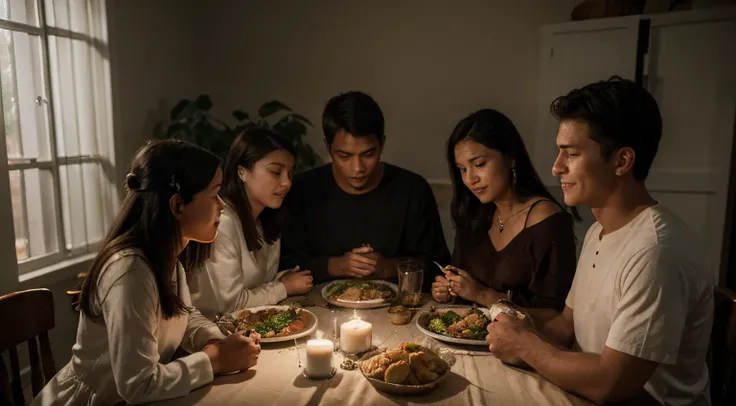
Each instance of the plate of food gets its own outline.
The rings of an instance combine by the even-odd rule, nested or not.
[[[487,333],[486,328],[491,321],[489,309],[459,305],[457,306],[444,306],[440,308],[431,307],[428,311],[421,312],[417,318],[416,325],[421,332],[428,336],[441,341],[457,344],[484,346],[489,344],[484,340]]]
[[[454,361],[454,357],[447,354],[443,357],[430,348],[414,343],[404,343],[393,349],[378,349],[364,355],[357,363],[362,375],[377,389],[387,393],[399,395],[415,395],[425,393],[433,389],[446,378]]]
[[[314,332],[317,327],[317,317],[309,310],[287,306],[261,306],[243,309],[234,312],[216,321],[219,327],[230,333],[254,330],[260,334],[262,343],[282,342],[306,336]]]
[[[397,298],[398,286],[392,283],[380,280],[338,280],[330,283],[323,287],[321,292],[323,297],[327,302],[336,306],[362,309],[373,308],[377,308],[391,305]]]

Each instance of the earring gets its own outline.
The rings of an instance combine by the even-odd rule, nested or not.
[[[512,167],[512,182],[513,186],[515,186],[517,181],[517,175],[515,167]]]

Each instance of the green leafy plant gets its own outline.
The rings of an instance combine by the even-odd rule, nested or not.
[[[236,110],[231,113],[235,124],[230,124],[215,117],[211,112],[213,104],[209,95],[200,95],[194,100],[184,99],[180,101],[172,108],[168,120],[156,124],[154,128],[154,139],[173,138],[187,140],[203,147],[218,155],[224,161],[230,147],[235,138],[245,130],[255,127],[268,128],[291,140],[297,152],[296,173],[308,169],[322,163],[322,159],[303,138],[307,134],[308,126],[313,127],[312,123],[304,116],[293,112],[291,108],[282,102],[274,100],[265,103],[259,108],[257,117],[253,117],[245,111]]]

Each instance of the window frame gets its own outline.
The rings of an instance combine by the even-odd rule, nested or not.
[[[41,45],[40,61],[32,60],[42,69],[41,76],[43,95],[33,95],[37,105],[44,107],[47,120],[45,124],[49,158],[33,157],[9,157],[6,142],[4,113],[0,115],[0,131],[3,135],[3,144],[0,148],[0,156],[5,155],[7,166],[0,164],[0,175],[8,179],[8,183],[0,182],[9,204],[11,198],[11,185],[9,181],[11,173],[18,171],[23,177],[23,170],[36,169],[51,172],[54,202],[51,209],[53,213],[48,214],[54,218],[55,226],[56,251],[20,259],[14,256],[18,271],[12,276],[18,278],[65,261],[81,258],[100,249],[104,234],[99,241],[90,242],[85,236],[86,243],[77,247],[68,248],[64,227],[65,223],[62,199],[61,167],[79,165],[92,163],[101,167],[110,160],[100,155],[83,154],[59,156],[55,106],[51,101],[59,86],[52,81],[54,73],[51,66],[49,45],[51,37],[90,42],[94,41],[89,35],[62,28],[47,26],[46,5],[44,0],[36,0],[38,26],[32,24],[0,19],[0,29],[12,32],[24,33],[39,38]],[[0,247],[0,249],[15,252],[17,237],[14,222],[13,206],[9,205],[9,210],[3,210],[0,221],[10,223],[9,227],[13,232],[13,238],[9,239],[8,247]],[[30,236],[29,213],[24,207],[24,220]],[[27,198],[25,194],[25,185],[22,185],[24,195],[22,203],[27,207]],[[108,79],[106,92],[109,99],[111,94],[110,83]],[[51,230],[45,227],[41,233],[43,239]],[[112,126],[112,112],[108,110],[108,123]],[[87,211],[83,210],[87,224]],[[4,107],[0,103],[0,114]],[[82,185],[82,191],[86,190],[86,185]],[[106,211],[112,208],[102,208]]]

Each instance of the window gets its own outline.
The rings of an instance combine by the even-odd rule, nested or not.
[[[1,116],[0,131],[5,136],[12,215],[1,213],[0,221],[12,221],[15,233],[14,243],[20,274],[25,273],[73,257],[93,252],[98,248],[113,215],[115,194],[112,165],[113,149],[105,0],[0,0],[0,48]]]

